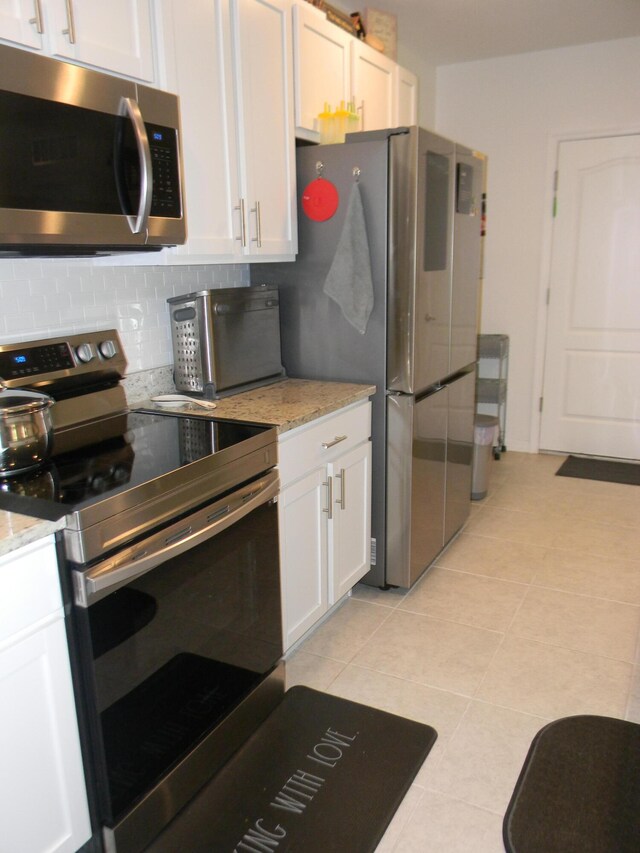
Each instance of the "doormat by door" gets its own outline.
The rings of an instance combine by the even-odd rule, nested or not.
[[[597,716],[584,715],[560,719],[545,726],[534,738],[506,813],[503,826],[504,842],[507,853],[637,853],[640,849],[640,725],[624,720]]]
[[[592,458],[585,458],[573,456],[569,456],[557,471],[556,475],[561,476],[604,481],[623,484],[640,485],[640,464],[631,462],[623,462]]]
[[[277,853],[327,853],[331,851],[350,853],[368,853],[375,850],[402,799],[436,739],[438,733],[429,726],[300,686],[291,688],[277,708],[221,770],[150,847],[147,853],[173,853],[177,850],[187,850],[191,853],[221,853],[273,851]]]

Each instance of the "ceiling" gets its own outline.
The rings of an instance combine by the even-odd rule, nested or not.
[[[422,58],[430,65],[443,65],[610,40],[640,35],[640,0],[374,0],[371,7],[397,16],[398,43],[403,47],[398,58],[405,52]]]

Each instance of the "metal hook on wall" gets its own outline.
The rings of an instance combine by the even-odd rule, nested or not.
[[[315,166],[316,172],[318,177],[322,177],[322,176],[324,169],[324,163],[321,161],[317,161]]]
[[[358,166],[354,166],[352,172],[353,176],[356,183],[358,183],[361,172],[360,168]]]

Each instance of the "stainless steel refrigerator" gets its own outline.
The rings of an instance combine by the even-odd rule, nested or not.
[[[420,128],[411,127],[349,135],[345,144],[302,147],[297,152],[299,254],[295,263],[252,265],[252,283],[267,282],[279,284],[283,364],[288,376],[374,383],[372,434],[372,538],[371,569],[363,581],[376,586],[410,587],[467,520],[470,505],[480,266],[482,172],[485,161],[471,150]],[[369,250],[373,305],[364,333],[358,332],[323,288],[343,231],[354,181],[358,182]],[[322,198],[318,216],[304,207],[303,197],[309,188],[330,186],[313,184],[319,176],[338,191]],[[337,203],[335,214],[325,217]]]

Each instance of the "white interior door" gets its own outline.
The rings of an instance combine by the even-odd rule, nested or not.
[[[591,455],[634,459],[640,457],[640,134],[561,142],[559,146],[557,204],[553,234],[540,444],[542,449]]]

